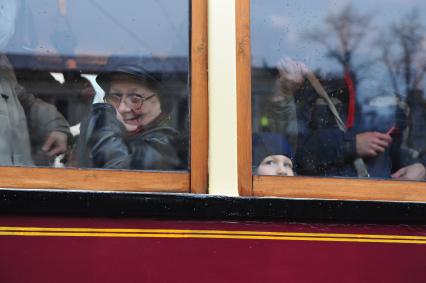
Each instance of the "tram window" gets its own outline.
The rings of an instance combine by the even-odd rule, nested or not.
[[[121,187],[119,177],[129,173],[136,184],[136,179],[162,179],[155,172],[171,172],[161,185],[144,184],[142,190],[158,187],[162,190],[189,191],[190,143],[191,124],[190,119],[190,84],[197,86],[198,82],[190,82],[191,64],[199,66],[205,58],[199,57],[190,60],[190,35],[197,41],[205,31],[199,28],[191,30],[190,26],[193,21],[204,21],[204,7],[198,3],[193,8],[197,15],[191,19],[191,1],[186,0],[104,1],[93,0],[85,1],[47,0],[41,2],[1,0],[0,14],[2,23],[1,62],[1,89],[4,102],[0,114],[11,124],[2,126],[2,143],[0,151],[0,166],[51,167],[69,168],[68,173],[61,173],[57,170],[45,172],[71,175],[69,182],[73,188],[72,175],[79,176],[104,176],[111,173],[118,178],[116,182],[123,190],[139,190],[140,186],[128,184]],[[150,171],[140,175],[130,172],[105,172],[99,169]],[[74,170],[73,168],[97,169],[97,171]],[[45,171],[35,170],[36,175]],[[93,184],[84,187],[100,187]],[[167,179],[178,181],[167,183]],[[192,114],[197,115],[197,109]]]
[[[330,182],[349,186],[353,184],[369,186],[375,184],[393,186],[392,182],[369,182],[373,179],[424,181],[426,176],[426,145],[425,141],[426,101],[426,23],[425,19],[426,5],[421,1],[404,2],[368,1],[333,2],[327,1],[295,1],[291,0],[271,1],[237,1],[250,7],[251,80],[252,130],[252,172],[254,176],[254,193],[265,194],[261,182],[268,180],[273,193],[286,191],[277,184],[294,184],[304,180],[314,182],[304,188],[329,187]],[[276,181],[271,177],[264,177],[259,175],[293,175],[289,169],[291,165],[297,178],[282,178],[286,181]],[[346,198],[330,191],[326,194],[318,193],[319,197]],[[297,197],[308,197],[309,193],[300,188]],[[359,178],[364,180],[356,183],[340,178]],[[319,179],[310,177],[327,177],[340,179]],[[425,187],[420,182],[413,187]],[[408,182],[398,185],[404,187]],[[268,171],[261,167],[269,167]]]

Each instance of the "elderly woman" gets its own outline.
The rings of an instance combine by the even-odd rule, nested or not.
[[[79,160],[81,166],[86,167],[117,169],[162,170],[175,170],[184,168],[181,151],[186,150],[186,145],[178,132],[171,127],[170,117],[162,111],[158,80],[139,65],[122,65],[114,68],[114,72],[100,74],[96,79],[98,83],[105,91],[104,103],[94,104],[90,115],[87,120],[83,122],[81,127]]]

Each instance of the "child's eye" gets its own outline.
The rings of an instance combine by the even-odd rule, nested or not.
[[[269,160],[264,163],[267,165],[272,165],[273,163],[273,161],[271,160]]]

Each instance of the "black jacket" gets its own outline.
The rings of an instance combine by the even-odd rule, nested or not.
[[[354,127],[343,133],[338,127],[334,117],[325,102],[312,90],[308,88],[299,92],[296,96],[299,136],[296,157],[296,172],[301,175],[334,176],[356,177],[357,173],[353,163],[354,159],[358,156],[356,150],[356,135],[364,132],[373,131],[385,132],[394,125],[402,132],[406,126],[406,117],[400,108],[396,106],[387,109],[392,115],[375,123],[366,124],[363,120],[367,115],[359,110],[363,105],[357,104],[357,117]],[[402,140],[401,134],[392,137],[393,141],[387,149],[376,157],[364,158],[370,176],[376,178],[390,178],[391,174],[398,169],[419,161],[410,157],[409,153],[401,146]],[[347,87],[342,83],[332,81],[323,85],[333,100],[341,118],[345,121],[347,116]]]
[[[124,125],[116,118],[116,111],[113,106],[105,103],[94,104],[90,117],[82,122],[79,144],[79,162],[81,167],[116,169],[162,170],[177,170],[186,168],[185,160],[186,154],[186,143],[177,131],[170,126],[170,119],[168,115],[162,114],[152,122],[139,132],[130,134],[126,132]]]

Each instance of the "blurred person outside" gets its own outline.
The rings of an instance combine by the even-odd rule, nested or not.
[[[278,73],[271,92],[267,99],[265,113],[261,116],[260,125],[267,130],[262,130],[262,132],[270,132],[281,133],[294,150],[297,145],[298,127],[297,122],[296,105],[294,99],[294,94],[300,84],[298,82],[304,78],[300,76],[301,71],[297,70],[304,67],[302,65],[292,61],[290,65],[287,61],[290,59],[284,59],[278,62],[277,67]],[[295,70],[286,70],[289,68],[295,68]]]
[[[420,160],[410,158],[410,155],[401,148],[401,137],[393,129],[403,130],[406,125],[401,109],[395,109],[395,126],[388,131],[384,132],[373,130],[358,129],[356,123],[344,132],[338,127],[335,118],[326,102],[311,88],[303,86],[306,77],[313,74],[305,65],[287,58],[280,62],[280,79],[288,96],[293,96],[296,105],[298,132],[298,143],[296,152],[296,167],[300,175],[338,176],[353,177],[357,176],[357,171],[352,162],[357,158],[363,158],[371,177],[407,179],[414,180],[423,180],[426,176],[424,163]],[[348,117],[349,101],[348,96],[349,88],[347,80],[333,78],[323,81],[324,87],[343,120]]]

